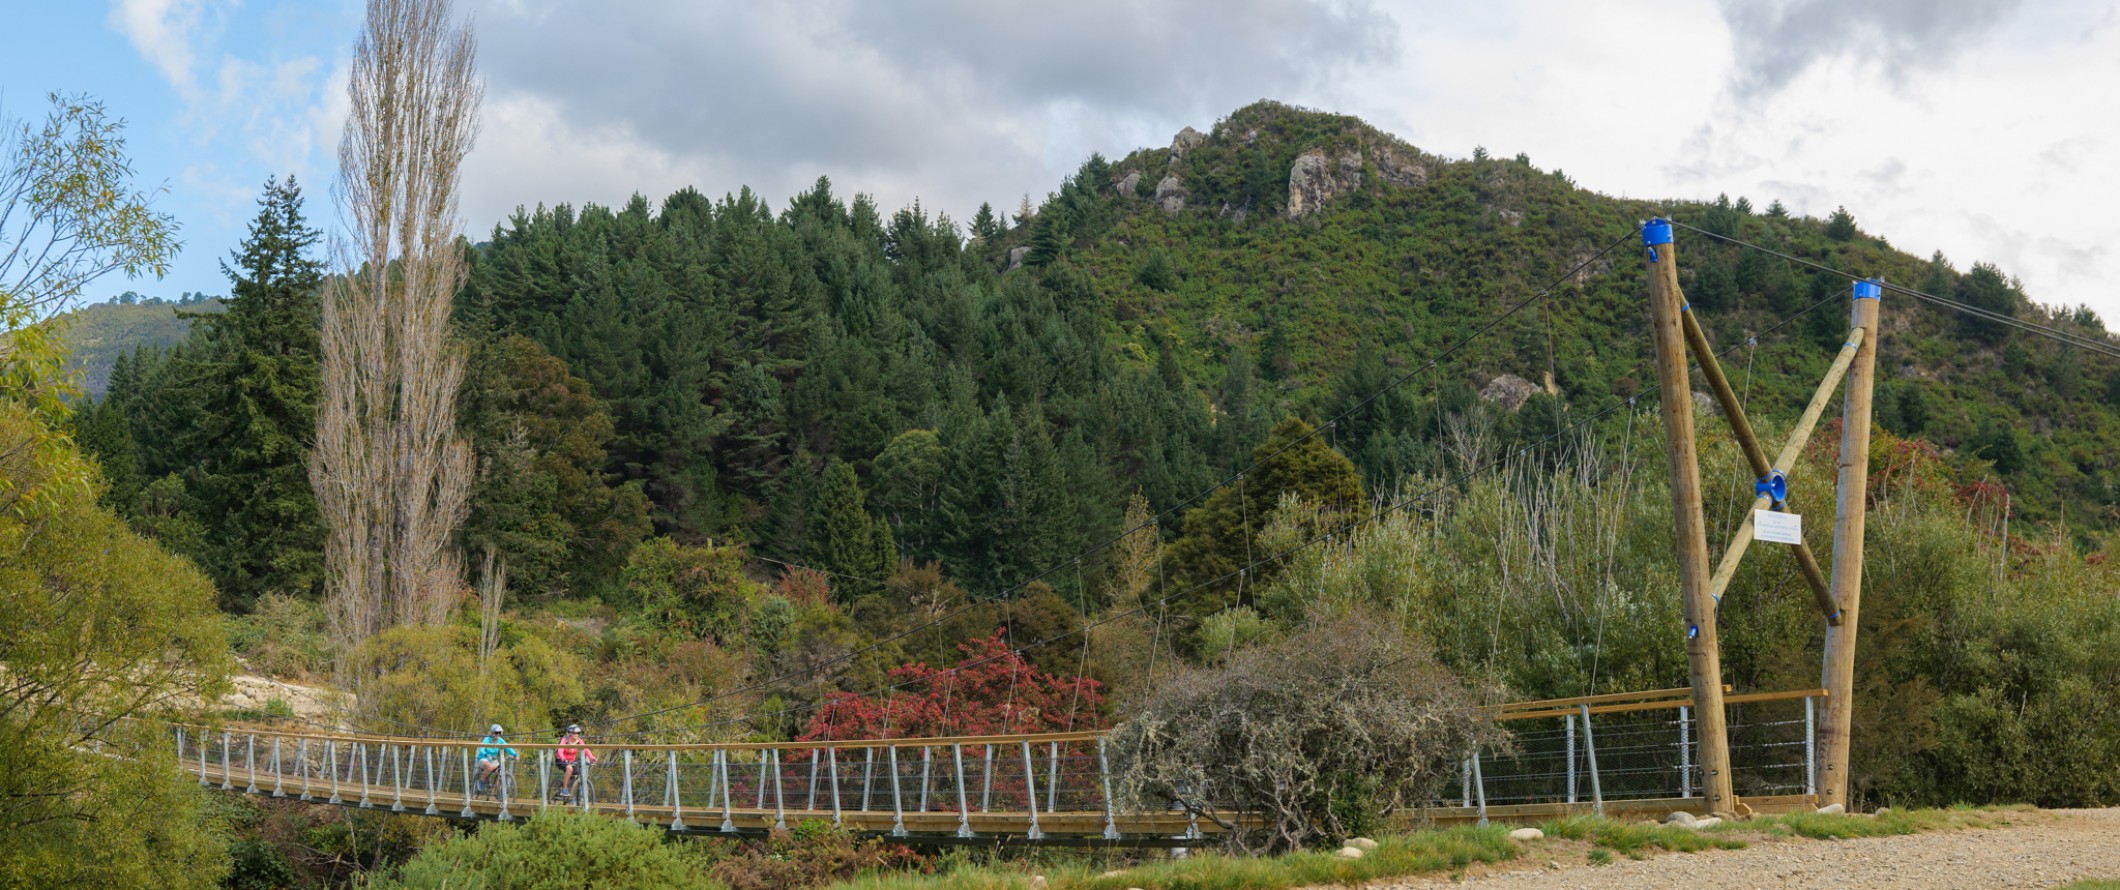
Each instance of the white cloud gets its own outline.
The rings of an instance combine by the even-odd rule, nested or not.
[[[177,118],[191,143],[211,159],[187,165],[176,184],[200,200],[197,206],[217,224],[229,227],[247,219],[264,175],[295,175],[315,186],[329,171],[319,165],[319,157],[328,158],[343,119],[345,62],[328,67],[318,55],[283,54],[279,40],[223,40],[238,7],[236,0],[114,0],[107,21],[167,80],[179,103]],[[259,50],[248,54],[229,50],[229,44]]]
[[[207,0],[115,0],[108,17],[109,24],[123,35],[145,59],[156,67],[185,101],[192,101],[200,94],[197,76],[198,58],[194,50],[207,31]]]

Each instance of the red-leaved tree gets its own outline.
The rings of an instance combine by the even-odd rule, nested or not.
[[[798,741],[946,737],[1057,732],[1103,728],[1101,683],[1086,677],[1063,677],[1040,670],[1007,645],[1003,628],[957,646],[965,656],[955,668],[940,668],[917,662],[890,669],[894,689],[875,698],[845,692],[830,694],[814,714]]]

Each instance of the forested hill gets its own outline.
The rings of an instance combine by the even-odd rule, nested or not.
[[[1356,461],[1371,492],[1434,466],[1446,415],[1486,415],[1498,446],[1536,438],[1651,385],[1637,221],[1658,212],[1828,264],[2068,328],[2104,333],[2095,315],[2041,308],[1994,268],[1902,254],[1842,213],[1829,220],[1789,217],[1771,195],[1658,204],[1596,195],[1526,158],[1437,158],[1349,118],[1263,102],[1115,162],[1094,155],[1039,206],[1004,215],[985,208],[967,225],[914,207],[887,214],[861,195],[846,201],[824,180],[779,210],[745,190],[715,201],[689,188],[661,201],[518,212],[482,245],[462,303],[466,324],[486,343],[519,332],[559,358],[609,414],[612,436],[574,459],[602,462],[614,483],[638,482],[657,530],[684,538],[748,538],[759,552],[866,578],[883,577],[891,552],[941,562],[975,592],[1002,592],[1116,530],[1126,496],[1138,488],[1161,511],[1238,468],[1277,420],[1330,417],[1432,359],[1586,260],[1558,289],[1330,429],[1331,444]],[[2110,525],[2117,495],[2111,443],[2120,440],[2120,379],[2111,363],[2007,328],[1978,326],[1910,300],[1886,300],[1878,410],[1884,428],[1991,461],[2024,518]],[[1788,419],[1844,338],[1846,280],[1680,232],[1682,281],[1753,413]],[[534,399],[519,394],[488,402],[535,414]],[[569,516],[562,538],[609,516]],[[1063,571],[1045,579],[1069,595],[1077,581]]]

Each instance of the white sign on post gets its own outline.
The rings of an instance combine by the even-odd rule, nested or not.
[[[1763,509],[1754,510],[1754,539],[1761,541],[1789,544],[1803,544],[1801,520],[1800,514],[1786,513]]]

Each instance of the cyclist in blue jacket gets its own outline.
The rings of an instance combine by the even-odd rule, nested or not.
[[[481,742],[482,746],[476,752],[478,774],[475,794],[481,795],[485,794],[488,781],[498,772],[503,763],[503,757],[519,757],[518,751],[509,746],[503,735],[503,727],[497,723],[489,726],[489,733]]]

